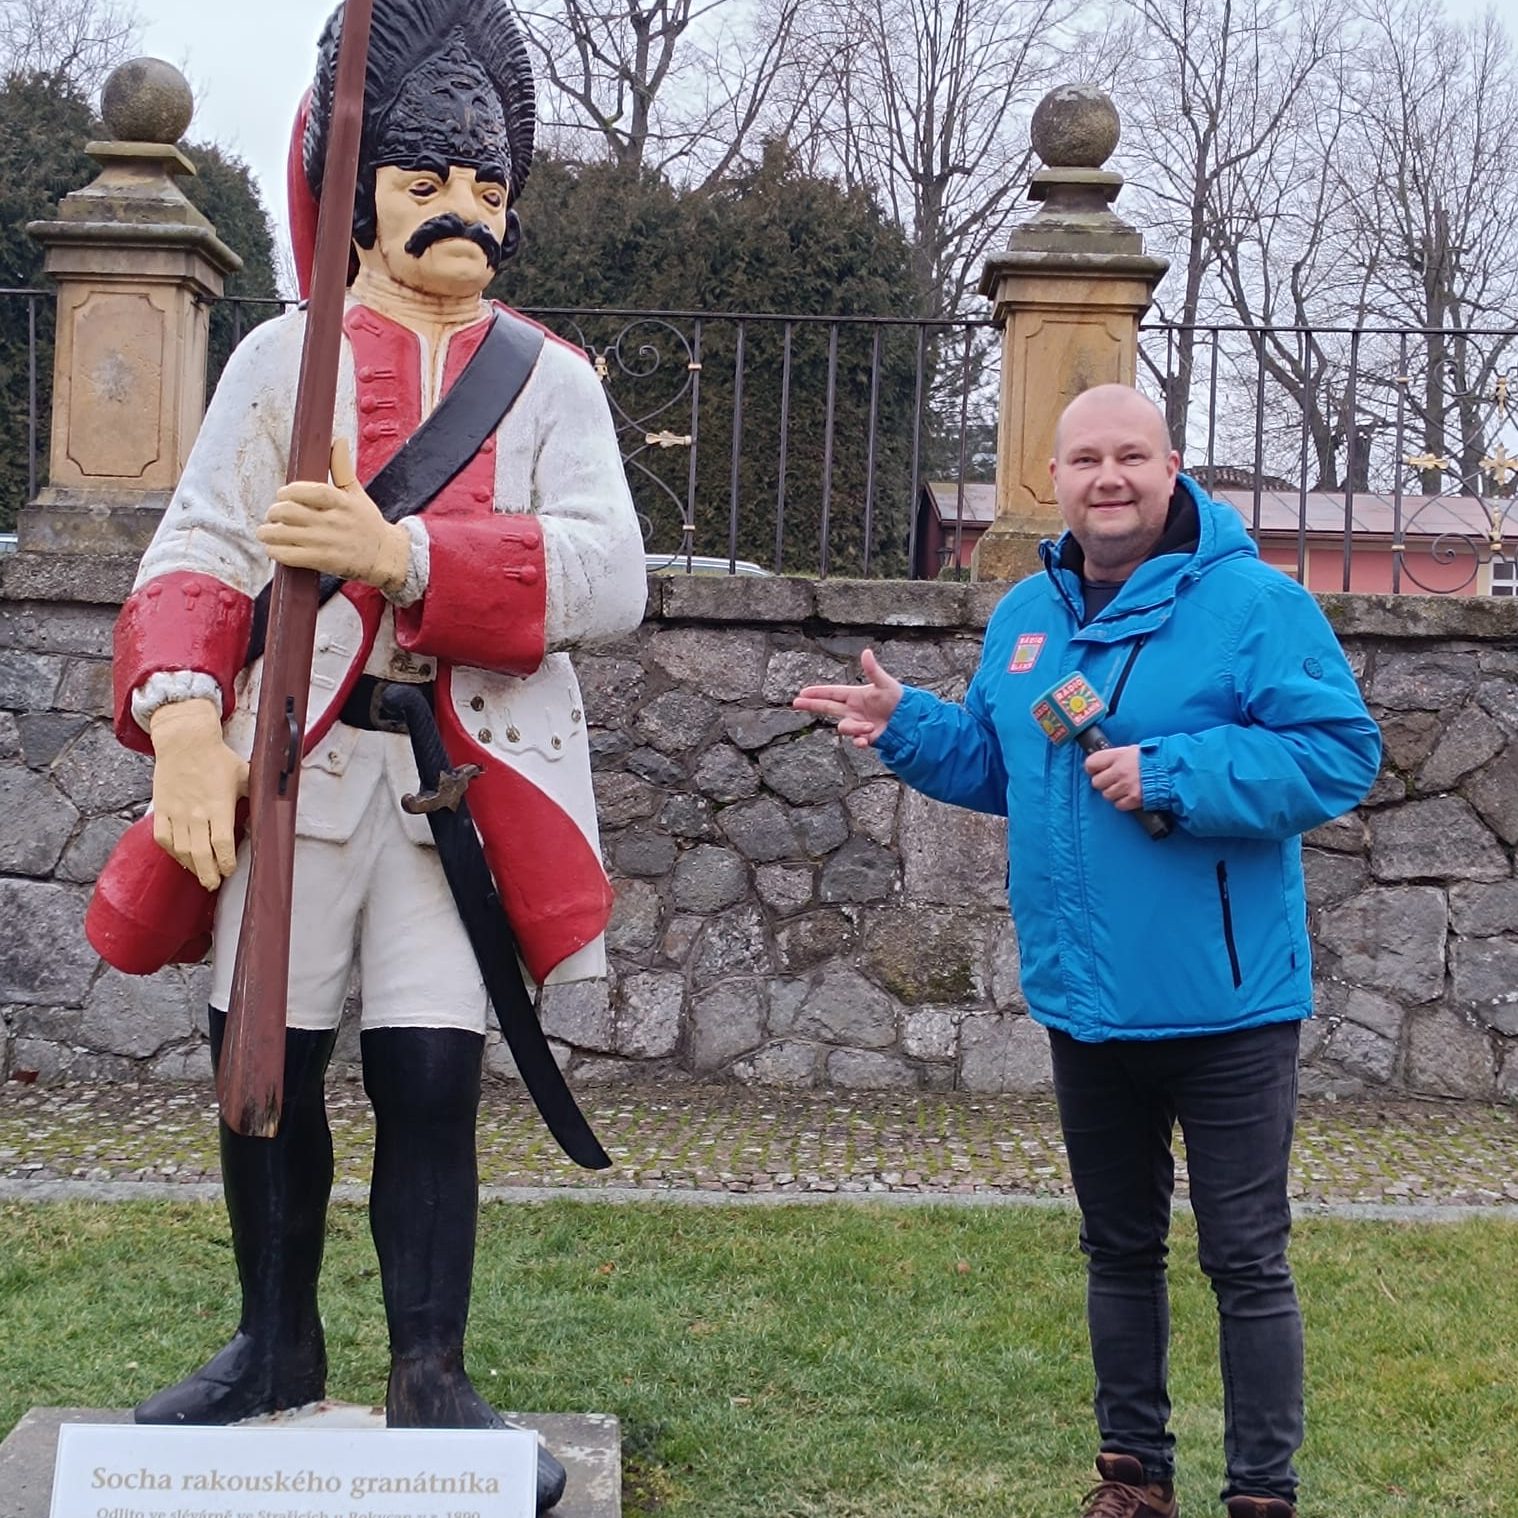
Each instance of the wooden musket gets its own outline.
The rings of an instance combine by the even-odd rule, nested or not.
[[[218,1096],[223,1119],[239,1134],[272,1137],[278,1130],[282,1104],[296,813],[318,602],[319,573],[275,565],[250,774],[249,881],[236,957],[225,1038],[218,1070]],[[324,169],[311,286],[293,422],[288,482],[328,479],[373,0],[346,0],[338,53],[331,128]]]

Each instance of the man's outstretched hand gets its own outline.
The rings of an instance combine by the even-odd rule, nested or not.
[[[841,736],[851,739],[858,748],[865,748],[878,741],[901,699],[904,686],[880,666],[871,650],[865,649],[860,657],[865,681],[856,685],[806,686],[791,703],[796,709],[816,713],[834,720]]]

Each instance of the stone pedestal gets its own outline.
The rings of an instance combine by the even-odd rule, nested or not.
[[[1009,249],[988,259],[979,284],[1003,333],[1002,383],[998,434],[996,519],[977,543],[972,562],[973,579],[1016,580],[1038,570],[1037,542],[1062,530],[1049,473],[1055,424],[1064,406],[1083,390],[1102,383],[1134,383],[1139,322],[1168,263],[1145,254],[1141,235],[1109,209],[1123,182],[1121,176],[1100,169],[1118,141],[1118,119],[1108,97],[1090,88],[1068,87],[1045,96],[1033,118],[1033,143],[1047,167],[1033,175],[1028,197],[1043,202],[1040,210],[1014,231]]]
[[[101,99],[108,141],[90,145],[101,172],[91,184],[63,198],[55,219],[31,225],[58,290],[49,482],[20,513],[18,551],[0,554],[0,903],[10,930],[0,942],[0,1078],[31,1069],[50,1079],[122,1078],[131,1061],[80,1048],[81,1010],[89,997],[117,994],[81,930],[90,885],[117,839],[150,798],[151,763],[117,744],[112,734],[111,630],[203,416],[209,307],[239,262],[175,182],[194,169],[174,145],[190,122],[193,103],[183,77],[166,63],[141,58],[113,72]],[[177,1046],[199,1060],[195,1029],[173,970],[143,982],[141,994],[159,1006],[186,1006]]]
[[[617,1418],[604,1415],[510,1414],[514,1421],[539,1431],[567,1472],[566,1494],[554,1511],[555,1518],[621,1518],[620,1431]],[[27,1413],[0,1446],[0,1518],[48,1518],[59,1427],[64,1423],[127,1423],[131,1415],[123,1410],[36,1408]],[[383,1427],[382,1415],[337,1404],[325,1404],[319,1412],[302,1416],[300,1426]]]
[[[203,415],[210,301],[222,296],[225,278],[242,264],[174,181],[196,171],[173,143],[190,119],[188,86],[168,66],[141,59],[119,71],[139,70],[135,94],[107,87],[107,124],[120,132],[153,132],[156,139],[94,142],[87,149],[103,169],[94,182],[62,199],[56,220],[31,223],[27,231],[46,247],[45,270],[58,284],[58,293],[48,485],[18,517],[18,545],[21,553],[140,554],[178,479]]]

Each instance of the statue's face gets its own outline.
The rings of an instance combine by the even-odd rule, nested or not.
[[[479,180],[472,168],[454,166],[444,177],[429,170],[407,169],[387,165],[377,169],[375,189],[376,235],[373,248],[355,247],[360,265],[413,290],[441,296],[465,296],[483,291],[493,277],[507,223],[508,190],[494,179]],[[452,225],[438,219],[457,218]]]

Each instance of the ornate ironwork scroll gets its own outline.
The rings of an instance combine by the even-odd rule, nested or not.
[[[1518,478],[1518,462],[1508,445],[1518,446],[1518,422],[1512,376],[1499,371],[1481,391],[1456,391],[1446,397],[1447,411],[1439,418],[1455,428],[1455,436],[1442,438],[1427,427],[1422,452],[1405,449],[1402,435],[1397,437],[1399,505],[1405,490],[1405,472],[1413,475],[1425,498],[1399,525],[1392,544],[1399,572],[1420,590],[1447,593],[1469,590],[1485,570],[1513,563],[1518,547],[1515,483]],[[1420,560],[1424,558],[1455,574],[1419,574]],[[1425,537],[1429,542],[1425,554],[1410,552],[1408,537]],[[1405,360],[1396,379],[1404,388],[1412,381]],[[1465,519],[1434,533],[1442,518],[1452,515]],[[1440,488],[1431,492],[1427,487],[1436,481]]]
[[[549,325],[586,351],[604,385],[648,551],[668,551],[671,561],[687,551],[696,527],[687,456],[697,443],[697,405],[700,368],[698,320],[693,335],[662,316],[637,316],[604,335],[592,324],[597,313],[574,316],[546,315]]]

